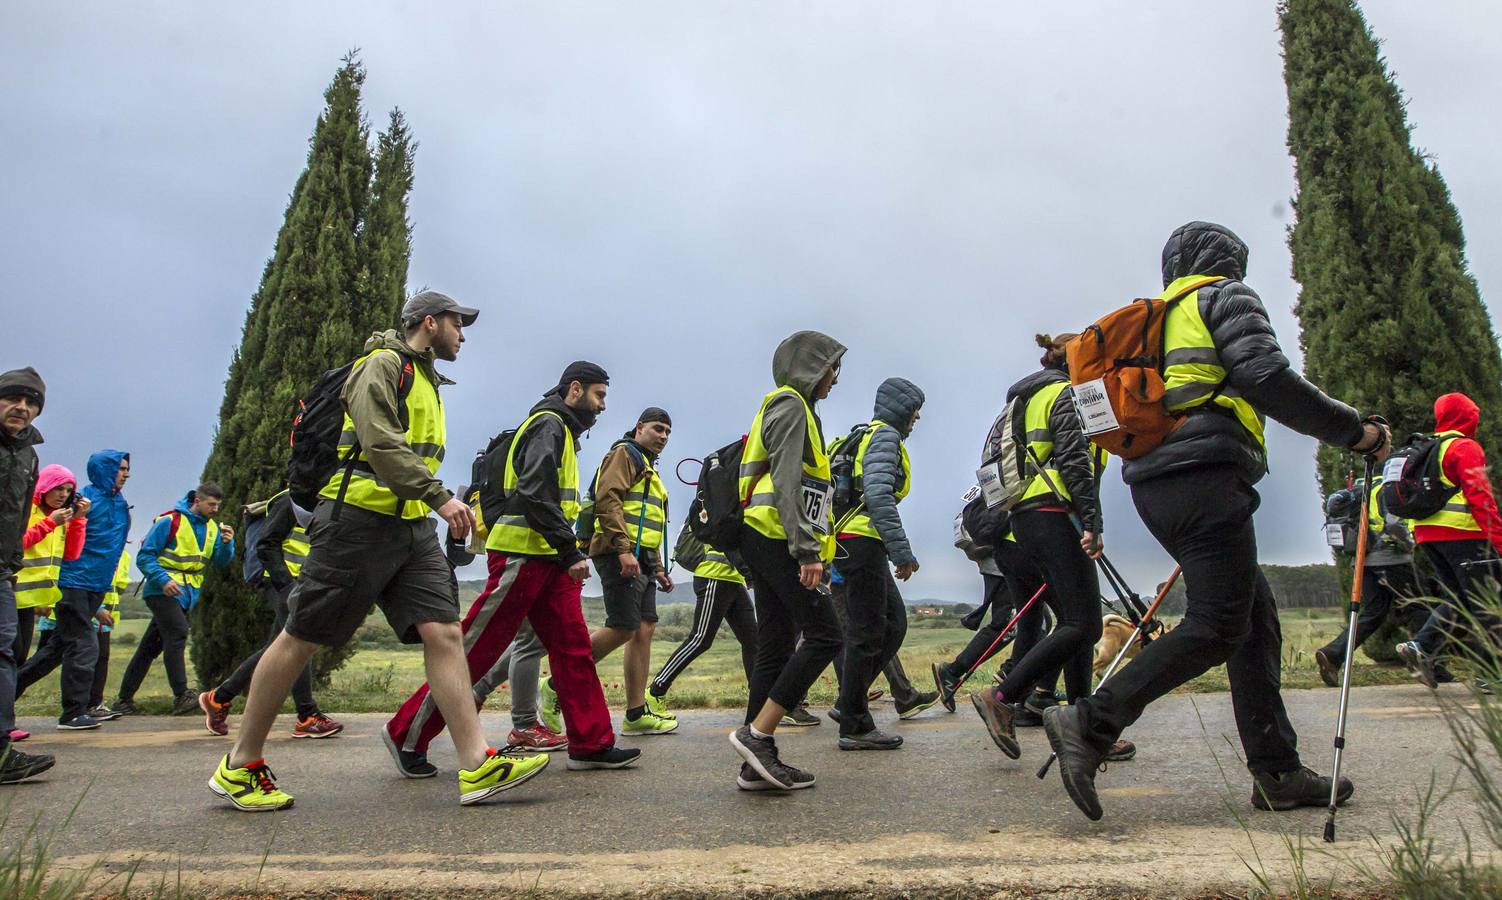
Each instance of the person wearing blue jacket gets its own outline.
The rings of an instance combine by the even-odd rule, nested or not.
[[[189,625],[187,615],[199,598],[207,566],[226,567],[234,558],[234,531],[230,526],[215,521],[225,494],[217,484],[207,481],[183,497],[172,510],[157,517],[138,551],[136,564],[143,576],[143,598],[153,616],[123,676],[114,711],[127,715],[141,713],[133,699],[156,657],[162,655],[174,701],[174,716],[199,711],[197,695],[188,688],[184,653]]]

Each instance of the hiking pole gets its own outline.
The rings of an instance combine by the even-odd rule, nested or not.
[[[1354,657],[1357,647],[1357,620],[1362,598],[1362,578],[1367,550],[1370,526],[1370,513],[1371,485],[1374,473],[1375,457],[1367,455],[1364,461],[1365,487],[1363,491],[1349,618],[1347,642],[1334,741],[1334,757],[1328,813],[1323,832],[1324,843],[1335,842],[1335,825],[1341,768],[1344,746]]]
[[[997,649],[999,644],[1014,630],[1020,620],[1039,599],[1047,588],[1046,583],[1039,587],[1028,601],[1019,610],[987,649],[957,682],[955,688],[956,694],[960,688]]]
[[[1162,585],[1152,603],[1147,609],[1141,621],[1111,663],[1103,673],[1096,687],[1096,691],[1111,677],[1124,662],[1130,649],[1140,640],[1145,645],[1152,640],[1150,633],[1153,629],[1154,619],[1156,612],[1183,571],[1180,566],[1176,566],[1167,581]],[[1052,752],[1036,774],[1039,779],[1044,779],[1058,755]]]
[[[1130,589],[1120,574],[1102,552],[1095,561],[1125,608],[1134,625],[1140,625],[1145,608],[1140,596]],[[1034,469],[1051,492],[1065,505],[1071,523],[1082,537],[1085,529],[1082,519],[1074,509],[1072,502],[1064,499],[1064,495],[1047,472],[1035,450],[1029,445],[1026,449]]]

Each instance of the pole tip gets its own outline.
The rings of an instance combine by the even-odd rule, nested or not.
[[[1325,823],[1323,835],[1323,841],[1326,843],[1335,843],[1335,825],[1333,816]]]

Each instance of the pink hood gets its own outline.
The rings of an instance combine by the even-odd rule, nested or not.
[[[76,491],[77,481],[73,473],[67,468],[58,464],[49,464],[41,469],[38,476],[37,486],[33,498],[34,504],[41,505],[42,496],[54,488],[65,484],[72,485]]]

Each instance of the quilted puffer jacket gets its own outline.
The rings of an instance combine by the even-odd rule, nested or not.
[[[925,394],[909,380],[890,377],[879,386],[874,405],[874,418],[892,426],[877,429],[873,434],[862,464],[863,497],[866,509],[892,563],[902,565],[916,562],[898,510],[896,492],[902,485],[904,478],[901,466],[902,443],[909,433],[914,415],[924,404]]]

